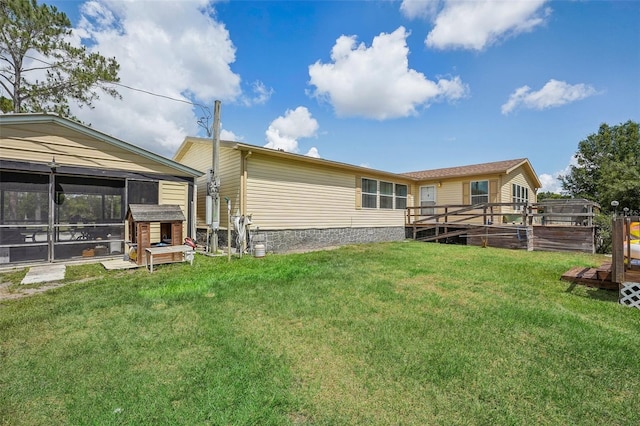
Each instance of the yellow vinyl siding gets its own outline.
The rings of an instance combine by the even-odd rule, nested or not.
[[[483,175],[478,176],[462,177],[457,179],[443,180],[437,180],[423,181],[414,186],[417,194],[416,199],[416,205],[420,204],[419,193],[420,187],[427,186],[434,186],[436,190],[436,205],[467,205],[471,203],[470,196],[470,181],[489,181],[489,202],[500,202],[499,181],[499,177],[495,175]],[[443,213],[439,209],[438,213]]]
[[[536,201],[535,191],[530,181],[526,176],[524,168],[521,166],[514,170],[503,178],[504,183],[501,189],[501,194],[503,202],[508,203],[512,202],[512,184],[516,184],[528,188],[528,200],[531,204]],[[505,211],[513,212],[512,206],[504,209]]]
[[[228,142],[221,142],[220,149],[219,169],[220,185],[220,228],[226,228],[228,221],[225,196],[231,200],[233,215],[240,210],[240,197],[241,151],[232,148]],[[181,151],[179,157],[175,158],[179,162],[190,167],[207,172],[212,168],[213,156],[213,145],[211,140],[198,138],[189,139],[189,148]],[[206,227],[206,202],[208,174],[206,173],[196,179],[197,193],[196,221],[198,227]]]
[[[285,160],[254,154],[247,159],[247,214],[252,214],[253,224],[266,229],[290,229],[403,226],[405,210],[377,209],[358,209],[353,201],[356,194],[356,178],[354,174],[334,168],[329,168],[306,164],[298,164]],[[390,181],[389,177],[384,177],[379,180]]]
[[[166,204],[179,205],[186,219],[188,216],[188,184],[179,182],[159,181],[159,196],[158,198],[159,204]],[[157,242],[161,241],[160,228],[160,224],[151,222],[151,242]],[[187,229],[186,231],[187,222],[185,221],[183,225],[182,235],[187,235]],[[177,244],[174,241],[173,244]]]
[[[410,204],[417,206],[420,204],[420,187],[429,186],[434,186],[436,193],[436,205],[459,205],[464,203],[463,188],[461,180],[444,180],[442,181],[423,181],[413,186],[415,195],[415,204]]]
[[[462,183],[459,181],[445,181],[440,188],[437,188],[437,193],[438,199],[441,204],[462,204],[464,201],[464,197],[463,193],[464,189]]]
[[[50,162],[55,156],[55,161],[62,166],[68,165],[100,169],[123,170],[127,171],[175,174],[175,170],[169,167],[103,141],[89,137],[80,133],[53,125],[35,125],[27,127],[6,125],[2,129],[0,140],[0,158],[11,160],[45,163]]]
[[[188,184],[181,182],[159,181],[159,204],[172,204],[179,205],[186,218],[188,215]]]
[[[473,181],[489,181],[489,203],[511,202],[511,198],[506,199],[504,193],[505,189],[504,184],[501,188],[501,177],[497,175],[479,175],[477,176],[471,176],[454,179],[435,181],[422,181],[412,187],[418,195],[420,187],[427,186],[435,186],[437,205],[452,205],[471,204],[469,184]],[[420,203],[419,194],[416,198],[416,204]]]
[[[206,173],[196,178],[197,193],[196,200],[196,225],[205,225],[206,203],[207,179],[208,177],[206,172],[211,169],[212,155],[212,151],[211,142],[207,143],[194,143],[191,148],[178,160],[183,164]]]
[[[240,213],[241,205],[241,152],[235,149],[225,147],[221,147],[220,152],[220,178],[221,182],[220,195],[220,227],[226,229],[229,222],[225,197],[227,197],[231,200],[232,215]]]

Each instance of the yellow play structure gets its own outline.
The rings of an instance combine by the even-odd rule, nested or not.
[[[626,256],[632,259],[636,259],[640,260],[640,222],[630,222],[629,234],[625,236],[624,243],[624,252]]]

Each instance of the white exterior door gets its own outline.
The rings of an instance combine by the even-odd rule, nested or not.
[[[424,186],[420,187],[420,207],[426,207],[421,209],[421,215],[430,215],[435,214],[435,209],[432,207],[436,205],[436,188],[434,184],[429,186]]]

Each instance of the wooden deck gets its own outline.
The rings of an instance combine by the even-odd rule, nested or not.
[[[612,252],[611,263],[604,264],[599,268],[591,268],[575,267],[563,274],[562,279],[571,282],[604,289],[620,290],[621,303],[640,308],[640,302],[637,298],[640,294],[636,290],[640,285],[640,265],[625,254],[623,248],[625,241],[628,245],[628,237],[631,233],[631,223],[640,222],[640,216],[619,216],[615,215],[612,220]]]
[[[593,224],[594,204],[583,200],[575,202],[568,200],[563,207],[577,211],[574,213],[566,211],[559,212],[557,206],[553,209],[545,203],[528,204],[498,203],[484,203],[473,205],[437,205],[428,207],[408,207],[405,224],[409,234],[417,241],[432,242],[441,242],[503,248],[549,251],[569,251],[591,253],[596,252],[595,229]]]
[[[574,283],[585,285],[585,286],[617,291],[619,288],[619,284],[612,281],[612,276],[611,271],[612,265],[608,263],[597,268],[575,267],[564,273],[561,278],[562,280]],[[640,282],[640,270],[626,270],[624,280],[627,282]]]
[[[611,281],[611,264],[605,264],[598,268],[579,267],[575,267],[564,273],[561,277],[562,280],[587,286],[592,287],[610,290],[618,290],[618,284]]]
[[[416,241],[429,242],[443,242],[488,247],[516,249],[523,249],[531,251],[553,251],[595,253],[595,227],[579,226],[537,225],[531,226],[520,224],[476,224],[454,223],[438,223],[436,224],[423,224],[413,227],[408,227],[410,233]]]

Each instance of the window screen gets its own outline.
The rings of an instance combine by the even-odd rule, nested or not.
[[[124,191],[124,180],[96,179],[74,177],[56,176],[54,205],[56,205],[56,211],[57,223],[102,223],[121,222],[124,218],[123,201]]]
[[[6,225],[17,224],[46,224],[48,221],[49,203],[49,175],[44,175],[7,172],[0,172],[0,224]]]
[[[158,200],[159,186],[158,182],[150,181],[142,181],[130,180],[128,183],[128,204],[158,204]]]

